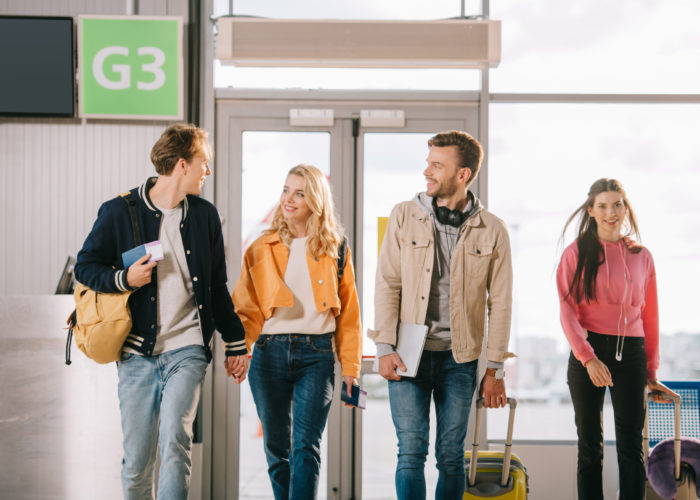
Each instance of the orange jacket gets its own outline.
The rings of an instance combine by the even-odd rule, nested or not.
[[[274,309],[278,307],[292,307],[294,299],[292,293],[283,281],[289,256],[289,249],[280,239],[277,233],[262,236],[253,242],[245,254],[239,280],[236,285],[232,296],[236,312],[244,325],[246,342],[249,352],[260,334],[264,321],[272,316]],[[348,249],[339,292],[337,276],[337,260],[326,255],[316,258],[307,252],[307,263],[311,279],[316,310],[320,312],[332,309],[336,319],[335,345],[343,376],[359,377],[361,365],[362,343],[359,302],[355,285],[354,270],[349,249]]]

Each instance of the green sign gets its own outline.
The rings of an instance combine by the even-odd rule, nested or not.
[[[177,17],[107,16],[79,16],[79,36],[80,116],[90,118],[183,119],[183,109],[182,19]]]

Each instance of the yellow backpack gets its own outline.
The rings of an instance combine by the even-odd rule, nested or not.
[[[79,349],[92,359],[98,363],[109,363],[120,359],[122,347],[132,327],[131,314],[128,305],[128,299],[132,291],[117,293],[107,293],[97,292],[78,282],[74,294],[76,308],[68,319],[69,330],[66,357],[66,364],[70,364],[70,339],[71,333],[75,338],[75,342]]]
[[[128,302],[129,297],[133,291],[114,293],[98,292],[78,282],[74,294],[76,307],[67,320],[68,329],[65,364],[70,365],[70,348],[72,335],[74,336],[76,345],[91,359],[99,363],[109,363],[120,359],[122,347],[132,327],[132,320]],[[121,194],[128,206],[134,234],[135,246],[141,245],[141,235],[135,211],[135,203],[130,197],[130,192]]]

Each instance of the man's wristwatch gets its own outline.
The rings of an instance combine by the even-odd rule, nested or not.
[[[486,370],[486,374],[493,377],[497,380],[501,380],[503,379],[505,374],[505,370],[502,368],[487,368]]]

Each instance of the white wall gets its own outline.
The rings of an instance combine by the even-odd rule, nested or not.
[[[104,201],[143,182],[154,171],[149,159],[150,148],[169,123],[163,122],[88,120],[53,118],[12,118],[0,117],[0,236],[0,295],[37,294],[53,294],[68,255],[75,256],[91,227],[100,204]],[[81,14],[127,14],[128,1],[123,0],[0,0],[0,13],[10,15],[36,15],[77,16]],[[187,19],[187,0],[138,0],[138,15],[180,15]]]

